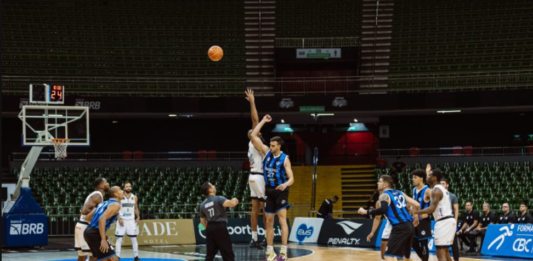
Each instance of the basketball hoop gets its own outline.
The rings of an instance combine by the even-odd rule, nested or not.
[[[57,138],[59,139],[52,139],[52,142],[54,146],[55,152],[55,158],[58,159],[62,159],[66,158],[67,154],[67,149],[70,139],[61,139]]]

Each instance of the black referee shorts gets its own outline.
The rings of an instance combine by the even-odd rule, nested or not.
[[[391,256],[399,258],[409,258],[410,254],[412,241],[414,234],[414,226],[410,221],[405,223],[398,224],[392,226],[392,230],[389,238],[386,253],[385,251],[385,256]]]
[[[106,241],[108,245],[109,249],[106,253],[101,252],[100,247],[101,243],[101,239],[98,228],[87,228],[84,232],[84,238],[88,245],[91,250],[93,257],[97,258],[99,260],[111,257],[116,255],[115,251],[112,248],[107,240]]]
[[[224,261],[234,261],[235,257],[232,246],[231,236],[230,236],[228,231],[226,222],[211,222],[207,224],[206,233],[206,244],[207,252],[206,256],[205,261],[213,261],[216,256],[217,252],[220,251]]]
[[[287,208],[285,209],[290,209],[290,204],[288,202],[288,198],[289,192],[287,187],[284,191],[278,190],[275,189],[277,188],[267,186],[265,191],[266,199],[265,208],[265,212],[271,214],[275,214],[281,210]]]

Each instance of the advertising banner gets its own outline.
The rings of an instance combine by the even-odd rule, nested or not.
[[[161,245],[184,244],[196,244],[193,220],[191,219],[158,219],[156,220],[141,220],[138,227],[138,231],[137,240],[140,245]],[[106,234],[110,242],[114,245],[116,241],[115,233],[116,227],[119,225],[117,220],[109,229]],[[122,245],[128,246],[131,245],[131,241],[128,236],[124,236]]]
[[[318,240],[318,244],[329,245],[344,246],[375,247],[375,237],[370,243],[366,239],[371,232],[373,220],[369,219],[350,220],[334,219],[328,219],[323,222]]]
[[[324,219],[320,218],[295,218],[292,229],[290,235],[289,240],[290,242],[307,243],[317,243],[319,234],[323,223]]]
[[[297,49],[297,59],[320,59],[337,58],[341,58],[341,48],[316,48],[314,49]]]
[[[482,255],[513,257],[518,257],[522,258],[533,259],[533,224],[508,224],[504,225],[489,225],[487,229],[482,249]]]
[[[228,231],[231,237],[233,243],[249,243],[252,238],[252,233],[250,219],[248,218],[244,218],[240,219],[228,219]],[[196,236],[196,240],[197,244],[206,244],[205,235],[205,229],[201,223],[199,219],[194,219],[194,231]],[[278,221],[276,216],[274,224],[274,242],[281,243],[281,228]],[[262,241],[266,234],[264,227],[262,218],[259,218],[258,241]],[[290,230],[290,225],[288,220],[287,222]]]

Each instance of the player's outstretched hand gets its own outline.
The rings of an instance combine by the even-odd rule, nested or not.
[[[431,164],[428,163],[426,167],[426,173],[429,174],[430,173],[432,168],[431,169]]]
[[[102,239],[101,241],[100,250],[102,253],[107,253],[109,249],[109,247],[108,243],[106,239]]]
[[[267,115],[264,116],[263,120],[266,122],[271,122],[272,121],[272,117],[271,116],[267,114]]]
[[[246,96],[246,98],[245,99],[251,103],[254,103],[255,99],[254,95],[254,91],[253,90],[248,88],[245,92]]]
[[[367,212],[364,208],[360,207],[358,211],[358,213],[362,215],[366,215],[367,213]]]
[[[237,203],[235,204],[239,204],[239,200],[236,198],[231,199]]]

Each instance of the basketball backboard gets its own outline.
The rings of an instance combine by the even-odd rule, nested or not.
[[[28,106],[23,106],[22,110],[19,115],[23,125],[22,142],[23,146],[53,146],[52,139],[69,139],[69,146],[90,146],[89,117],[89,111],[88,107],[82,106],[38,106],[30,105]]]

